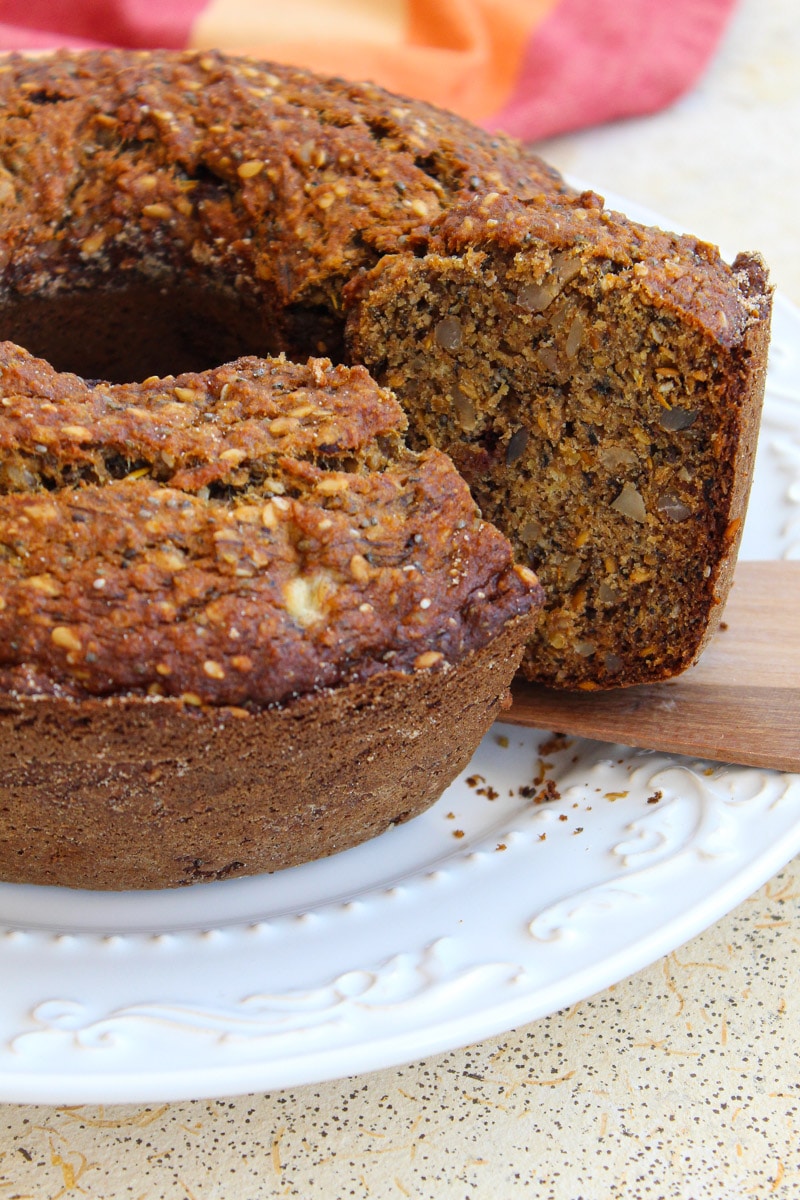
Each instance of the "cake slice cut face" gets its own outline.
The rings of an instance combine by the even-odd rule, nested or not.
[[[746,507],[763,390],[770,297],[761,260],[743,256],[728,268],[712,246],[642,227],[604,209],[599,198],[589,193],[560,203],[521,202],[495,194],[450,210],[408,254],[389,256],[350,286],[347,336],[352,355],[395,391],[409,418],[411,444],[445,448],[469,484],[483,514],[510,537],[519,560],[539,573],[547,594],[546,611],[522,664],[529,678],[566,687],[609,687],[667,678],[691,664],[714,625],[726,593]]]

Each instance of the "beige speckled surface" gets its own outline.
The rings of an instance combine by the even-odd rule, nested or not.
[[[523,1192],[542,1200],[741,1200],[800,1197],[800,1002],[796,985],[800,963],[800,862],[796,861],[749,901],[680,951],[594,998],[500,1038],[398,1069],[269,1095],[165,1105],[67,1108],[0,1105],[0,1200],[87,1198],[91,1200],[254,1200],[261,1197],[494,1198]],[[726,247],[762,249],[780,289],[800,304],[800,235],[793,191],[800,182],[800,16],[796,0],[743,0],[721,50],[701,86],[667,113],[551,141],[543,149],[561,168],[645,203]]]

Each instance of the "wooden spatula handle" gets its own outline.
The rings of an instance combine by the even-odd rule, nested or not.
[[[739,562],[721,627],[697,664],[674,681],[603,692],[565,692],[517,681],[513,688],[514,704],[501,718],[508,723],[533,726],[636,746],[746,765],[775,768],[784,771],[800,771],[800,562]]]

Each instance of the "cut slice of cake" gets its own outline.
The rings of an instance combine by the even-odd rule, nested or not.
[[[728,589],[749,491],[764,381],[771,297],[765,271],[757,256],[741,256],[729,268],[714,248],[693,238],[645,228],[607,210],[592,192],[563,202],[519,201],[496,193],[452,209],[404,253],[387,257],[349,286],[347,340],[351,356],[394,390],[408,415],[413,446],[437,445],[452,456],[485,516],[510,537],[519,560],[538,572],[547,594],[546,611],[525,656],[523,671],[531,679],[567,687],[608,687],[656,680],[678,673],[692,662],[713,628]]]

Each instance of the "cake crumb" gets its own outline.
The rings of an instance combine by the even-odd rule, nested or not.
[[[541,744],[539,748],[540,754],[545,757],[562,751],[569,748],[573,741],[562,733],[554,732],[551,737]]]
[[[492,801],[499,799],[499,793],[491,786],[488,785],[477,789],[476,794],[483,796]]]
[[[551,779],[546,781],[541,788],[529,785],[523,785],[519,790],[519,794],[525,798],[531,798],[534,804],[538,805],[561,799],[561,795],[556,786],[554,781]]]

